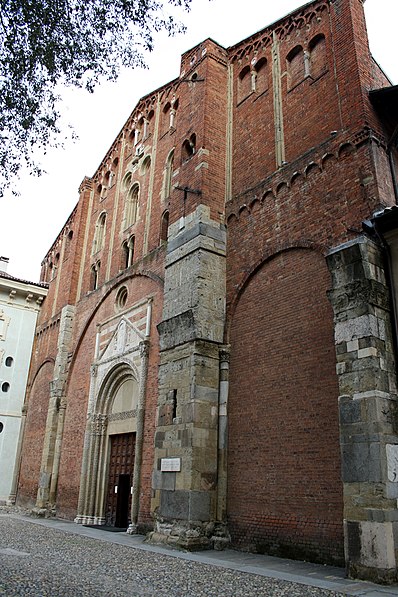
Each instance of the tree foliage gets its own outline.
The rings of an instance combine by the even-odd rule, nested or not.
[[[144,64],[144,52],[152,49],[154,33],[164,29],[171,35],[182,31],[185,27],[170,14],[174,5],[188,10],[191,0],[0,0],[0,196],[14,181],[21,167],[26,164],[30,172],[40,174],[40,168],[34,159],[34,151],[60,142],[59,135],[59,84],[76,86],[92,91],[100,80],[116,80],[122,66],[133,67]]]

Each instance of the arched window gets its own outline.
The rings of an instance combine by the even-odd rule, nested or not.
[[[160,241],[163,242],[167,242],[168,235],[169,219],[169,211],[166,210],[162,215],[160,233]]]
[[[297,46],[291,50],[287,56],[288,85],[290,90],[292,88],[304,79],[305,75],[304,54],[302,46]]]
[[[326,43],[325,38],[323,34],[319,34],[311,40],[309,45],[310,59],[310,74],[313,79],[315,79],[322,75],[327,70],[327,66]]]
[[[146,118],[144,120],[144,126],[142,138],[143,142],[150,135],[151,127],[151,122],[154,116],[154,112],[152,109],[148,114]]]
[[[96,290],[99,286],[99,275],[101,263],[99,260],[98,262],[97,262],[91,266],[91,275],[90,290]]]
[[[161,134],[165,134],[169,130],[170,126],[170,112],[171,106],[170,102],[167,102],[163,108],[162,115]]]
[[[52,272],[52,278],[54,278],[56,277],[59,266],[60,257],[60,253],[58,252],[57,252],[54,258],[54,260]]]
[[[128,142],[131,148],[135,145],[136,132],[135,127],[134,130],[133,128],[128,136]]]
[[[167,159],[164,172],[163,193],[163,199],[165,200],[169,198],[171,194],[172,186],[172,180],[174,161],[174,149],[169,152]]]
[[[176,115],[179,104],[179,99],[174,98],[171,103],[170,116],[169,125],[170,129],[175,129],[175,125]]]
[[[268,69],[267,60],[263,57],[257,61],[254,68],[256,77],[255,88],[257,93],[260,94],[264,92],[268,89]]]
[[[11,367],[13,363],[13,358],[10,356],[8,356],[5,360],[5,366],[7,367]]]
[[[2,392],[6,393],[8,392],[10,388],[10,384],[7,382],[3,382],[1,388]]]
[[[194,133],[189,137],[191,138],[187,139],[183,142],[182,149],[182,159],[183,161],[187,161],[191,157],[193,156],[196,150],[196,134]]]
[[[238,78],[237,102],[238,104],[251,94],[252,90],[252,82],[251,77],[250,66],[246,65],[240,72]]]
[[[41,263],[40,282],[45,282],[47,278],[46,279],[47,273],[47,263],[48,262],[44,261]]]
[[[96,224],[93,245],[93,254],[103,249],[105,241],[106,216],[106,212],[102,212],[99,217]]]
[[[108,190],[110,188],[112,180],[112,175],[111,171],[107,171],[103,179],[100,191],[100,201],[104,200],[107,196]]]
[[[151,159],[150,155],[147,155],[144,159],[141,166],[141,173],[142,175],[146,175],[149,171],[151,166]]]
[[[132,265],[134,257],[135,237],[131,236],[128,240],[124,241],[122,245],[122,257],[121,270],[126,269]]]
[[[138,214],[139,192],[139,187],[138,183],[134,183],[127,192],[126,195],[124,214],[123,225],[123,229],[126,229],[133,225],[137,220]]]

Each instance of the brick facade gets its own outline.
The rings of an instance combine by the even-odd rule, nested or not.
[[[30,394],[18,500],[82,523],[104,524],[110,435],[121,432],[136,433],[130,531],[154,529],[151,538],[191,549],[231,544],[254,550],[337,563],[350,559],[350,548],[344,552],[344,521],[348,513],[340,453],[339,394],[340,370],[336,370],[335,305],[329,302],[333,271],[324,257],[361,236],[361,225],[376,209],[394,204],[392,176],[387,148],[388,132],[369,101],[369,91],[390,84],[369,53],[361,0],[316,0],[227,50],[209,39],[182,55],[180,77],[141,99],[92,178],[82,181],[79,203],[43,261],[43,279],[50,282],[49,294],[42,309],[30,379]],[[121,389],[126,382],[139,389],[126,399]],[[66,308],[71,317],[69,329],[60,325]],[[363,576],[373,565],[357,566]]]

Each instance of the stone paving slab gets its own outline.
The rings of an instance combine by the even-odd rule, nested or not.
[[[233,597],[254,595],[304,597],[310,596],[325,597],[352,595],[371,597],[398,597],[398,586],[384,587],[364,582],[345,579],[343,569],[289,560],[263,555],[232,551],[180,552],[164,546],[147,545],[142,536],[131,536],[124,533],[111,533],[62,520],[33,518],[9,513],[0,513],[0,595],[67,596],[125,595],[182,596],[186,597],[207,596]],[[17,580],[18,589],[12,585]]]

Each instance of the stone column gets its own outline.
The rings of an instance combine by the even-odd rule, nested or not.
[[[397,581],[396,543],[398,535],[398,451],[396,374],[390,318],[389,290],[386,283],[384,266],[380,247],[370,240],[363,237],[333,250],[327,259],[332,278],[332,288],[329,295],[334,311],[336,353],[340,395],[339,400],[340,432],[344,502],[345,550],[347,568],[349,576],[385,583]]]
[[[78,502],[77,515],[74,520],[75,523],[80,524],[84,523],[86,514],[86,510],[88,487],[88,478],[90,466],[91,443],[92,437],[91,431],[92,429],[92,419],[95,403],[96,381],[98,372],[98,368],[96,365],[92,365],[90,370],[91,374],[90,394],[89,398],[86,427],[84,439],[81,474],[80,481],[80,486]]]
[[[106,425],[106,415],[96,414],[92,420],[92,465],[89,477],[88,496],[88,503],[87,516],[89,524],[95,524],[95,517],[96,513],[95,511],[97,482],[100,458],[100,450],[103,434],[104,436]]]
[[[54,377],[50,384],[50,396],[48,408],[40,474],[35,510],[41,514],[47,514],[55,508],[56,494],[56,489],[58,481],[58,468],[62,442],[63,420],[59,427],[59,415],[61,403],[66,409],[66,384],[68,372],[68,356],[71,346],[73,321],[75,308],[67,304],[62,310],[60,320],[56,359],[54,369]],[[50,499],[51,485],[54,490]],[[57,455],[55,451],[58,438]]]
[[[51,511],[50,500],[50,489],[54,457],[56,434],[58,423],[58,418],[60,403],[63,396],[63,384],[58,380],[53,380],[50,384],[50,397],[47,415],[46,426],[46,430],[43,447],[41,468],[35,509],[39,514],[44,515]]]
[[[139,392],[137,408],[137,424],[135,450],[134,462],[132,504],[131,507],[131,521],[127,533],[134,534],[138,532],[138,526],[139,502],[141,482],[141,473],[142,457],[144,434],[145,404],[146,390],[148,370],[149,350],[149,341],[145,340],[140,343],[141,368],[139,384]]]
[[[220,360],[219,349],[223,341],[225,313],[225,252],[226,236],[224,227],[210,219],[210,210],[205,205],[198,205],[195,211],[170,226],[166,263],[163,321],[158,326],[160,338],[159,394],[155,440],[155,456],[152,509],[155,517],[155,528],[151,541],[166,542],[186,549],[211,548],[217,515],[218,433]]]
[[[54,459],[50,486],[49,501],[49,508],[55,510],[58,483],[59,469],[61,454],[62,441],[64,426],[66,406],[66,402],[65,398],[61,398],[60,402],[57,425],[57,429],[55,441],[54,454]]]
[[[218,488],[217,499],[217,521],[212,539],[214,549],[220,550],[226,548],[230,541],[230,537],[227,527],[227,469],[228,447],[228,403],[229,381],[230,346],[222,346],[219,352],[220,358],[219,406],[218,407],[218,467],[217,484]]]
[[[108,415],[100,415],[100,436],[97,450],[98,452],[98,465],[96,478],[93,478],[93,486],[91,490],[95,494],[94,517],[94,525],[101,525],[105,524],[105,506],[104,502],[105,498],[105,478],[104,471],[106,467],[107,459],[107,454],[106,450],[107,442],[107,435]]]
[[[219,406],[218,441],[218,492],[217,515],[218,521],[226,522],[227,479],[227,459],[228,437],[228,414],[227,410],[228,404],[229,378],[230,346],[220,349],[220,373]]]

